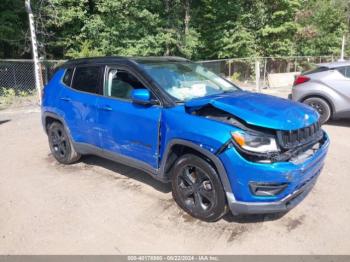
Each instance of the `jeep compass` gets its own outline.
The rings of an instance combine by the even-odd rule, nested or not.
[[[290,210],[306,196],[313,186],[323,166],[329,143],[328,135],[320,128],[319,114],[307,105],[271,96],[244,91],[200,65],[182,58],[172,57],[101,57],[72,60],[59,66],[44,90],[42,105],[42,121],[53,157],[63,164],[75,163],[82,155],[92,154],[134,167],[165,183],[171,182],[173,198],[180,207],[191,215],[205,221],[217,221],[229,210],[235,215],[280,212]]]

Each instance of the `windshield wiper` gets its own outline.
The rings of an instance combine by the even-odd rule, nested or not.
[[[221,93],[232,93],[238,91],[236,90],[226,90]]]

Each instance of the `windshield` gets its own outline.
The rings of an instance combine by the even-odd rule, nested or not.
[[[239,90],[236,86],[203,67],[197,64],[189,62],[152,62],[146,63],[140,63],[143,69],[169,94],[179,102],[183,102],[195,98],[218,94],[226,92],[231,92]]]

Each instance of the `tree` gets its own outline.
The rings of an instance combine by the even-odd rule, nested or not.
[[[242,9],[240,3],[236,1],[228,0],[217,1],[213,0],[201,0],[194,3],[193,9],[195,9],[193,19],[194,27],[200,36],[200,43],[197,57],[210,59],[211,58],[222,58],[235,56],[239,56],[242,52],[236,49],[239,44],[233,39],[232,35],[237,33],[236,28],[236,24]],[[250,46],[254,41],[251,36],[247,41],[247,37],[243,37],[245,41],[249,42],[248,46]],[[250,51],[245,53],[250,55]],[[241,46],[247,46],[246,44]]]
[[[335,1],[327,0],[314,0],[312,1],[307,1],[305,8],[298,13],[296,18],[300,26],[296,35],[296,40],[298,54],[312,56],[327,55],[340,54],[341,42],[342,37],[349,25],[347,23],[346,14],[344,6],[340,5]]]
[[[60,58],[67,57],[67,54],[74,53],[78,49],[84,49],[86,54],[86,48],[88,48],[88,44],[81,40],[82,29],[94,11],[94,5],[92,0],[35,0],[33,6],[37,23],[38,41],[44,44],[40,49],[42,55],[46,55],[47,58]]]
[[[348,0],[248,0],[242,1],[226,0],[32,0],[38,36],[40,56],[48,58],[65,58],[104,55],[142,55],[176,55],[194,59],[207,59],[262,56],[321,55],[339,54],[342,34],[346,33],[350,39],[350,5]],[[26,57],[31,53],[25,38],[28,25],[23,0],[1,0],[0,5],[0,57]]]
[[[28,20],[24,6],[24,1],[18,0],[1,0],[0,3],[0,58],[14,58],[22,56],[27,51],[26,33],[28,26]]]
[[[260,31],[258,29],[257,42],[260,46],[260,54],[263,56],[287,56],[296,54],[296,49],[294,36],[299,26],[295,20],[295,16],[297,12],[301,7],[301,0],[263,0],[264,10],[264,21]]]

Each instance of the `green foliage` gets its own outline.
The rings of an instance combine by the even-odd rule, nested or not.
[[[269,1],[265,1],[265,10],[264,14],[265,20],[261,29],[258,30],[258,41],[262,46],[261,54],[264,56],[295,55],[294,35],[297,31],[298,25],[295,20],[295,16],[297,12],[301,6],[301,0],[280,0],[276,1],[272,0],[267,0]]]
[[[239,72],[235,72],[230,76],[232,77],[230,77],[233,82],[237,82],[241,80],[240,79],[241,76]]]
[[[1,0],[0,3],[0,58],[12,58],[21,56],[21,55],[25,48],[25,35],[27,24],[27,18],[26,13],[24,7],[24,0]]]
[[[75,58],[94,57],[103,55],[103,53],[94,48],[92,44],[92,41],[86,40],[82,41],[84,42],[78,43],[73,47],[67,51],[66,56],[68,57]]]
[[[26,99],[29,97],[34,95],[35,93],[35,91],[18,90],[19,89],[10,88],[0,87],[0,109],[2,109],[7,107],[12,104],[16,101],[21,100],[22,98]]]
[[[342,35],[349,29],[349,25],[347,23],[346,13],[344,11],[346,8],[335,1],[327,0],[317,0],[312,1],[308,1],[308,4],[305,9],[299,12],[296,17],[299,24],[299,27],[296,35],[297,43],[297,49],[299,54],[312,56],[321,55],[326,55],[339,54],[341,46]]]
[[[64,0],[32,0],[40,45],[40,53],[49,58],[67,58],[109,55],[139,56],[156,55],[176,55],[194,59],[205,59],[262,56],[316,55],[339,55],[342,34],[349,32],[350,4],[348,0],[247,0],[243,1],[229,0]],[[23,0],[1,0],[0,5],[0,57],[20,57],[25,45],[19,39],[24,39],[27,23]],[[3,39],[16,40],[11,42]],[[350,52],[350,38],[348,47]],[[24,55],[31,55],[27,51]]]
[[[0,87],[0,109],[3,108],[7,107],[8,105],[12,104],[13,100],[15,99],[16,93],[14,89],[9,89],[2,87]]]
[[[222,37],[216,42],[219,47],[217,56],[220,58],[226,58],[238,56],[239,57],[245,57],[252,56],[257,54],[257,47],[254,40],[255,36],[254,36],[253,32],[241,25],[237,25],[234,29],[225,30]]]

